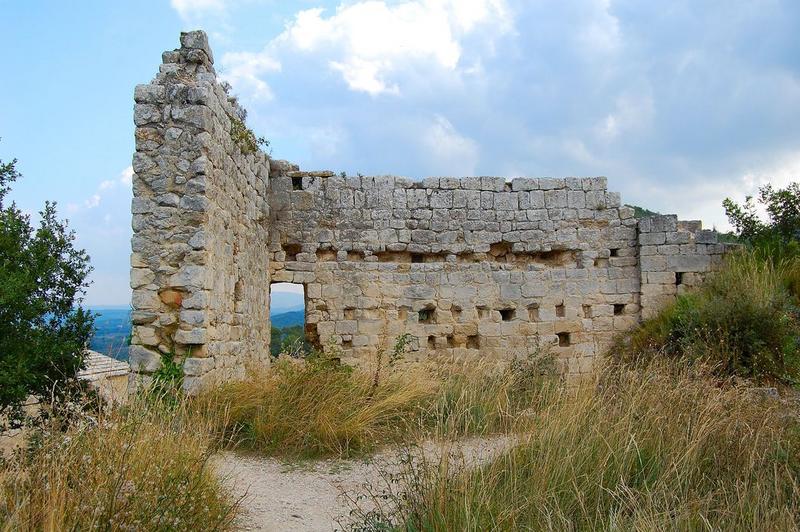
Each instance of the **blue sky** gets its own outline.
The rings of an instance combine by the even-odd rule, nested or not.
[[[783,184],[800,177],[800,6],[796,0],[552,1],[482,0],[322,1],[234,0],[92,1],[73,2],[0,0],[0,45],[5,75],[0,87],[0,159],[18,158],[23,177],[12,196],[25,211],[37,212],[46,199],[56,200],[91,256],[95,269],[88,304],[125,304],[129,299],[130,163],[133,150],[132,97],[134,85],[149,81],[157,70],[162,51],[175,48],[180,30],[201,28],[209,32],[219,74],[230,82],[249,112],[249,126],[272,142],[273,156],[298,162],[302,167],[368,174],[550,176],[607,175],[610,189],[620,191],[625,202],[704,221],[707,226],[727,227],[720,203],[725,196],[741,199],[764,182]]]

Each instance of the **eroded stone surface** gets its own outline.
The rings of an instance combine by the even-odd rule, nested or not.
[[[269,351],[269,283],[294,282],[306,287],[306,335],[321,348],[339,350],[352,362],[391,345],[400,334],[411,334],[411,358],[443,356],[508,358],[527,355],[540,343],[550,344],[571,373],[584,373],[617,332],[628,329],[716,267],[725,250],[713,231],[702,231],[699,222],[679,222],[675,216],[658,216],[636,220],[630,207],[621,206],[619,193],[608,192],[606,178],[573,178],[431,177],[419,182],[396,176],[339,176],[329,171],[303,171],[288,161],[271,160],[261,152],[245,154],[230,132],[243,112],[216,81],[211,51],[202,31],[181,35],[182,49],[167,53],[154,82],[135,88],[136,141],[131,272],[135,324],[131,359],[134,371],[153,372],[162,352],[188,356],[187,389],[193,390],[210,380],[240,377],[248,361],[266,362]]]

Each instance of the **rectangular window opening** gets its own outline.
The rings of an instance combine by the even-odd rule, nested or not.
[[[469,349],[479,349],[480,347],[480,339],[479,335],[471,335],[467,337],[466,347]]]
[[[447,344],[448,348],[452,348],[456,347],[455,337],[453,335],[449,335],[445,338],[447,339]]]
[[[427,345],[428,349],[435,349],[436,347],[436,337],[432,335],[429,335],[427,339]]]
[[[303,190],[302,180],[302,176],[294,176],[291,178],[292,182],[292,189],[295,190]]]
[[[619,255],[619,248],[613,248],[611,249],[610,250],[610,256],[613,257],[618,257]]]
[[[591,305],[585,304],[582,307],[584,318],[591,318],[592,316],[592,309]]]
[[[271,356],[275,357],[284,354],[297,358],[305,357],[312,349],[320,347],[316,323],[308,323],[306,310],[307,306],[306,288],[304,284],[294,283],[271,283],[270,288],[270,307],[271,337],[269,349]]]
[[[515,315],[515,309],[511,308],[505,308],[499,310],[501,317],[502,321],[510,321],[514,319]]]
[[[676,272],[675,275],[675,282],[676,286],[682,285],[683,283],[683,277],[684,273],[682,272]]]
[[[616,316],[622,315],[624,314],[626,305],[624,304],[614,304],[613,307],[613,314]]]
[[[414,263],[423,263],[424,261],[424,257],[422,254],[414,253],[412,254],[411,255],[411,262]]]
[[[424,324],[429,324],[434,323],[435,319],[435,310],[432,308],[425,308],[418,311],[418,322]]]
[[[571,342],[570,333],[566,332],[559,332],[561,333],[557,333],[559,347],[567,347],[571,345]]]

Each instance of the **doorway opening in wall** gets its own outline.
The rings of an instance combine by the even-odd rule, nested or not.
[[[308,326],[306,318],[306,293],[304,284],[292,283],[271,283],[270,288],[270,308],[271,330],[270,355],[274,357],[284,354],[298,358],[304,357],[311,352],[311,344],[307,330]]]

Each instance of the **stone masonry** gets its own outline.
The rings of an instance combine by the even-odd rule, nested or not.
[[[181,49],[166,53],[154,82],[136,87],[132,267],[134,327],[130,359],[137,383],[158,368],[164,354],[185,357],[186,388],[192,390],[208,381],[238,378],[249,363],[268,363],[270,283],[291,282],[304,285],[306,300],[306,337],[323,350],[341,352],[347,361],[356,362],[382,348],[389,348],[400,334],[411,334],[411,357],[509,358],[528,355],[540,343],[551,344],[571,373],[584,373],[617,333],[630,328],[718,265],[725,250],[713,231],[703,231],[699,222],[679,222],[674,215],[635,219],[632,207],[621,206],[619,194],[607,191],[605,178],[569,178],[433,177],[419,182],[395,176],[347,177],[327,171],[305,172],[287,161],[272,160],[260,151],[245,154],[235,138],[245,114],[217,81],[206,35],[200,31],[181,34]]]

